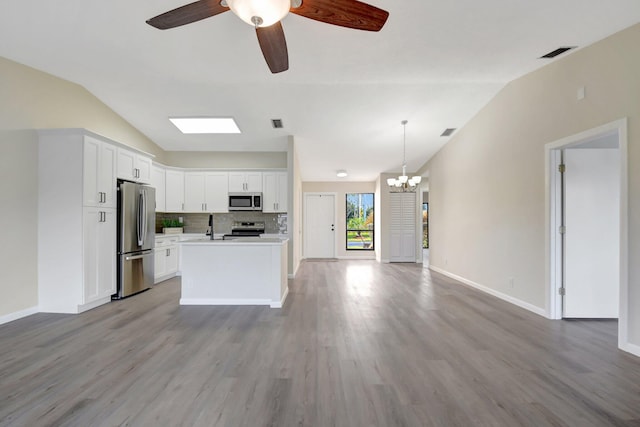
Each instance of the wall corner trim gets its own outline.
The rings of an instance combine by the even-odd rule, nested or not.
[[[462,283],[505,301],[534,313],[543,317],[548,318],[546,309],[534,305],[508,295],[467,279],[434,266],[430,266],[429,269],[436,272],[444,275]]]
[[[619,346],[619,349],[629,353],[638,357],[640,357],[640,345],[630,344],[632,343],[626,342]]]
[[[23,310],[7,314],[0,317],[0,325],[32,315],[39,312],[38,306],[34,306]]]

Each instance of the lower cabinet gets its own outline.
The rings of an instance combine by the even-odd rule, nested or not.
[[[154,282],[157,283],[175,276],[178,270],[179,260],[179,237],[158,237],[156,240],[156,246],[154,250],[155,265],[154,266]]]
[[[109,300],[111,296],[116,293],[116,209],[85,207],[83,217],[84,230],[83,237],[84,275],[81,306],[103,300]]]

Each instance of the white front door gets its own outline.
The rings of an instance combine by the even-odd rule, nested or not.
[[[563,318],[617,318],[619,314],[620,252],[620,175],[619,166],[620,162],[618,149],[582,148],[580,149],[564,149],[565,219],[565,290]]]
[[[304,254],[306,258],[331,258],[335,257],[335,195],[331,194],[327,194],[305,193],[304,218]]]

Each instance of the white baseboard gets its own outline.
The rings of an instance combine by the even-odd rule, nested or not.
[[[280,301],[278,302],[271,302],[270,305],[271,308],[282,308],[286,299],[288,295],[289,291],[288,287],[287,287]]]
[[[30,308],[11,313],[6,315],[0,316],[0,325],[3,324],[26,317],[39,312],[38,307],[30,307]]]
[[[180,305],[268,305],[270,306],[273,302],[269,299],[222,299],[200,298],[180,298]]]
[[[638,357],[640,357],[640,346],[627,342],[620,346],[621,350],[625,351],[634,355]]]
[[[83,305],[78,305],[78,309],[77,313],[81,313],[92,309],[107,303],[111,302],[111,297],[109,296]]]
[[[459,276],[434,266],[430,266],[429,269],[444,275],[472,287],[503,300],[520,307],[546,318],[547,318],[547,313],[545,309],[518,299],[506,294]]]
[[[344,260],[374,260],[376,259],[375,256],[338,256],[337,259]]]

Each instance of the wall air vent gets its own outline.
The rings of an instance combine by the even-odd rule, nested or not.
[[[281,119],[272,119],[271,121],[273,129],[279,129],[283,128],[283,124]]]
[[[575,48],[575,46],[571,47],[561,47],[544,55],[540,57],[540,59],[545,58],[553,58],[570,50]]]
[[[457,128],[448,128],[443,131],[443,133],[439,136],[443,137],[447,137],[451,135],[456,129]]]

